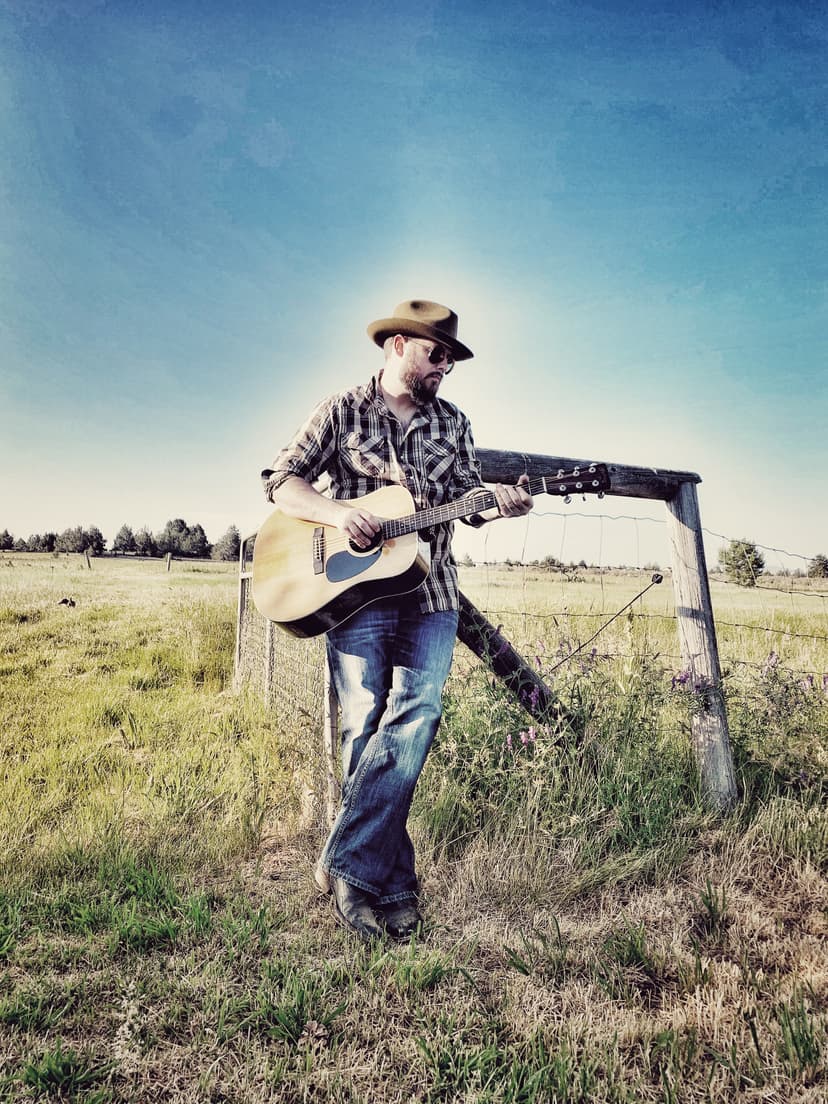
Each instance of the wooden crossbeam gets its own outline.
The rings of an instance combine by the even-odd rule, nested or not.
[[[480,448],[476,450],[481,465],[483,480],[488,483],[501,483],[514,484],[525,471],[530,477],[536,477],[561,469],[568,471],[576,467],[586,467],[597,460],[606,463],[611,479],[611,488],[606,494],[623,497],[630,497],[670,501],[684,483],[698,484],[702,481],[698,473],[631,466],[626,464],[604,461],[599,457],[588,459]]]

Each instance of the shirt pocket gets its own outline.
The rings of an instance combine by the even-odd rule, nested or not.
[[[371,478],[381,478],[386,475],[388,466],[387,443],[385,437],[377,435],[364,436],[357,432],[352,432],[345,439],[343,447],[343,455],[348,468],[360,476]]]
[[[443,484],[449,481],[453,470],[456,457],[456,447],[454,442],[449,439],[436,438],[423,440],[423,450],[425,471],[427,479],[432,483]]]

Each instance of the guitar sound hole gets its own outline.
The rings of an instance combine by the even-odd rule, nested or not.
[[[349,540],[349,547],[355,554],[364,555],[373,551],[381,546],[383,539],[382,532],[378,532],[373,538],[369,545],[361,549],[353,540]]]

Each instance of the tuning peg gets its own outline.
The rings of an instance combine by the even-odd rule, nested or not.
[[[563,500],[565,504],[570,504],[572,500],[571,495],[567,494],[564,498]]]

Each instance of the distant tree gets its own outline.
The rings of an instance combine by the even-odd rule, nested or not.
[[[27,546],[25,540],[18,538],[14,541],[13,550],[19,552],[23,552],[27,551]]]
[[[215,560],[228,561],[234,561],[238,559],[240,551],[240,535],[236,526],[231,525],[215,544],[212,550],[212,557]]]
[[[48,553],[54,551],[57,539],[56,533],[48,532],[43,534],[32,534],[26,541],[26,549],[31,552],[44,552]]]
[[[468,552],[466,552],[459,561],[460,565],[467,567],[474,567],[474,561]]]
[[[184,555],[183,548],[190,528],[184,520],[179,518],[167,521],[164,529],[156,536],[158,552],[162,555]]]
[[[182,554],[194,558],[210,558],[211,546],[201,525],[196,523],[193,527],[189,527],[182,548]]]
[[[764,559],[754,542],[744,540],[732,540],[728,546],[719,550],[719,561],[728,579],[742,586],[749,587],[755,586],[758,578],[763,574],[765,566]]]
[[[828,578],[828,556],[821,554],[817,554],[812,561],[809,562],[808,569],[808,577],[815,578]]]
[[[136,550],[136,541],[134,533],[130,526],[124,524],[119,530],[114,539],[112,545],[112,551],[115,553],[134,553]]]
[[[92,555],[102,555],[106,547],[106,542],[100,529],[96,526],[92,526],[83,530],[83,551],[88,549]]]
[[[158,555],[158,548],[156,540],[150,531],[145,526],[134,535],[135,551],[138,555],[148,557],[154,557]]]
[[[85,529],[79,525],[65,530],[56,538],[55,547],[56,551],[81,553],[87,550],[94,555],[101,555],[105,549],[106,543],[101,532],[95,525]]]
[[[0,551],[5,551],[12,550],[14,546],[14,537],[7,529],[0,532]]]
[[[57,538],[56,547],[56,551],[75,553],[83,551],[85,546],[84,541],[84,535],[82,527],[78,526],[72,528],[68,528],[59,534]]]
[[[163,555],[170,554],[181,557],[202,558],[209,558],[211,547],[202,526],[197,524],[190,527],[184,519],[179,518],[168,521],[163,531],[157,535],[156,539],[159,553]]]
[[[540,563],[541,568],[552,571],[558,571],[563,569],[563,563],[553,555],[547,554]]]

